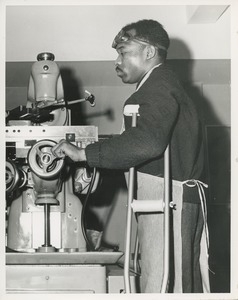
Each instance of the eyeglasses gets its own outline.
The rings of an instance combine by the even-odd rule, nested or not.
[[[143,38],[139,37],[135,35],[133,35],[133,33],[129,31],[125,32],[124,30],[121,30],[116,36],[113,41],[112,46],[112,48],[116,48],[119,43],[123,43],[131,41],[136,41],[140,43],[152,45],[157,48],[162,49],[166,51],[168,50],[163,46],[156,44],[156,45],[151,43],[151,42]]]
[[[147,40],[140,38],[134,35],[130,32],[129,31],[125,32],[126,31],[121,30],[116,36],[114,39],[112,46],[114,48],[116,48],[119,43],[122,43],[134,40],[140,42],[148,44],[150,44]]]

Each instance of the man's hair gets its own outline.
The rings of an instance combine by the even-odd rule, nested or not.
[[[158,52],[161,59],[165,60],[167,56],[167,51],[165,51],[169,48],[170,42],[170,40],[168,34],[162,25],[158,22],[154,20],[148,19],[150,20],[144,19],[144,20],[140,20],[136,22],[131,23],[123,27],[122,30],[126,32],[127,31],[133,29],[137,30],[136,31],[136,37],[143,39],[147,41],[151,44],[158,48]],[[166,49],[161,49],[161,48],[165,48]]]

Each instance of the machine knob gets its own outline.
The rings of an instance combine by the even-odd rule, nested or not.
[[[45,52],[41,53],[37,55],[37,59],[38,61],[47,60],[54,61],[55,57],[54,54],[48,52]]]
[[[41,178],[47,179],[55,177],[60,172],[63,167],[64,163],[64,160],[59,158],[55,157],[51,151],[51,148],[57,143],[51,140],[41,140],[32,146],[28,153],[28,160],[29,166],[32,172],[39,176]]]

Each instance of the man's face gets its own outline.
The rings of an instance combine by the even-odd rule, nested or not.
[[[131,83],[131,84],[139,82],[147,71],[146,66],[147,59],[146,58],[146,46],[134,41],[123,43],[119,43],[116,49],[117,50],[118,56],[115,62],[116,68],[117,76],[121,78],[124,83]]]

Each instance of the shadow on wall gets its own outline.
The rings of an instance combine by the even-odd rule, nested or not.
[[[64,96],[67,103],[70,103],[70,101],[79,99],[84,98],[84,92],[82,89],[82,82],[79,82],[78,79],[76,80],[74,75],[72,69],[68,68],[62,68],[61,71],[62,80],[64,85]],[[83,104],[81,103],[75,103],[77,104],[68,105],[69,110],[70,108],[71,114],[71,125],[86,125],[86,122],[83,109]]]
[[[171,46],[179,52],[181,57],[187,58],[182,60],[169,60],[168,63],[174,70],[177,74],[185,89],[195,104],[199,113],[201,119],[203,130],[205,144],[206,166],[206,174],[207,182],[209,186],[209,190],[207,194],[208,212],[208,222],[210,238],[210,268],[214,273],[210,272],[211,288],[211,292],[230,292],[230,128],[224,124],[222,120],[216,115],[209,99],[204,96],[203,91],[203,82],[198,83],[194,83],[194,60],[192,60],[189,49],[182,41],[175,39],[171,41]]]
[[[114,118],[114,113],[111,108],[107,108],[102,111],[97,111],[92,113],[88,113],[85,109],[85,102],[70,105],[71,101],[85,98],[85,93],[84,88],[82,82],[80,78],[74,74],[74,70],[70,68],[62,67],[61,72],[62,79],[64,86],[64,93],[65,99],[71,112],[71,125],[93,125],[89,120],[96,118],[105,117],[113,122]],[[95,96],[95,102],[97,102],[97,98]],[[88,106],[90,104],[87,102]]]

